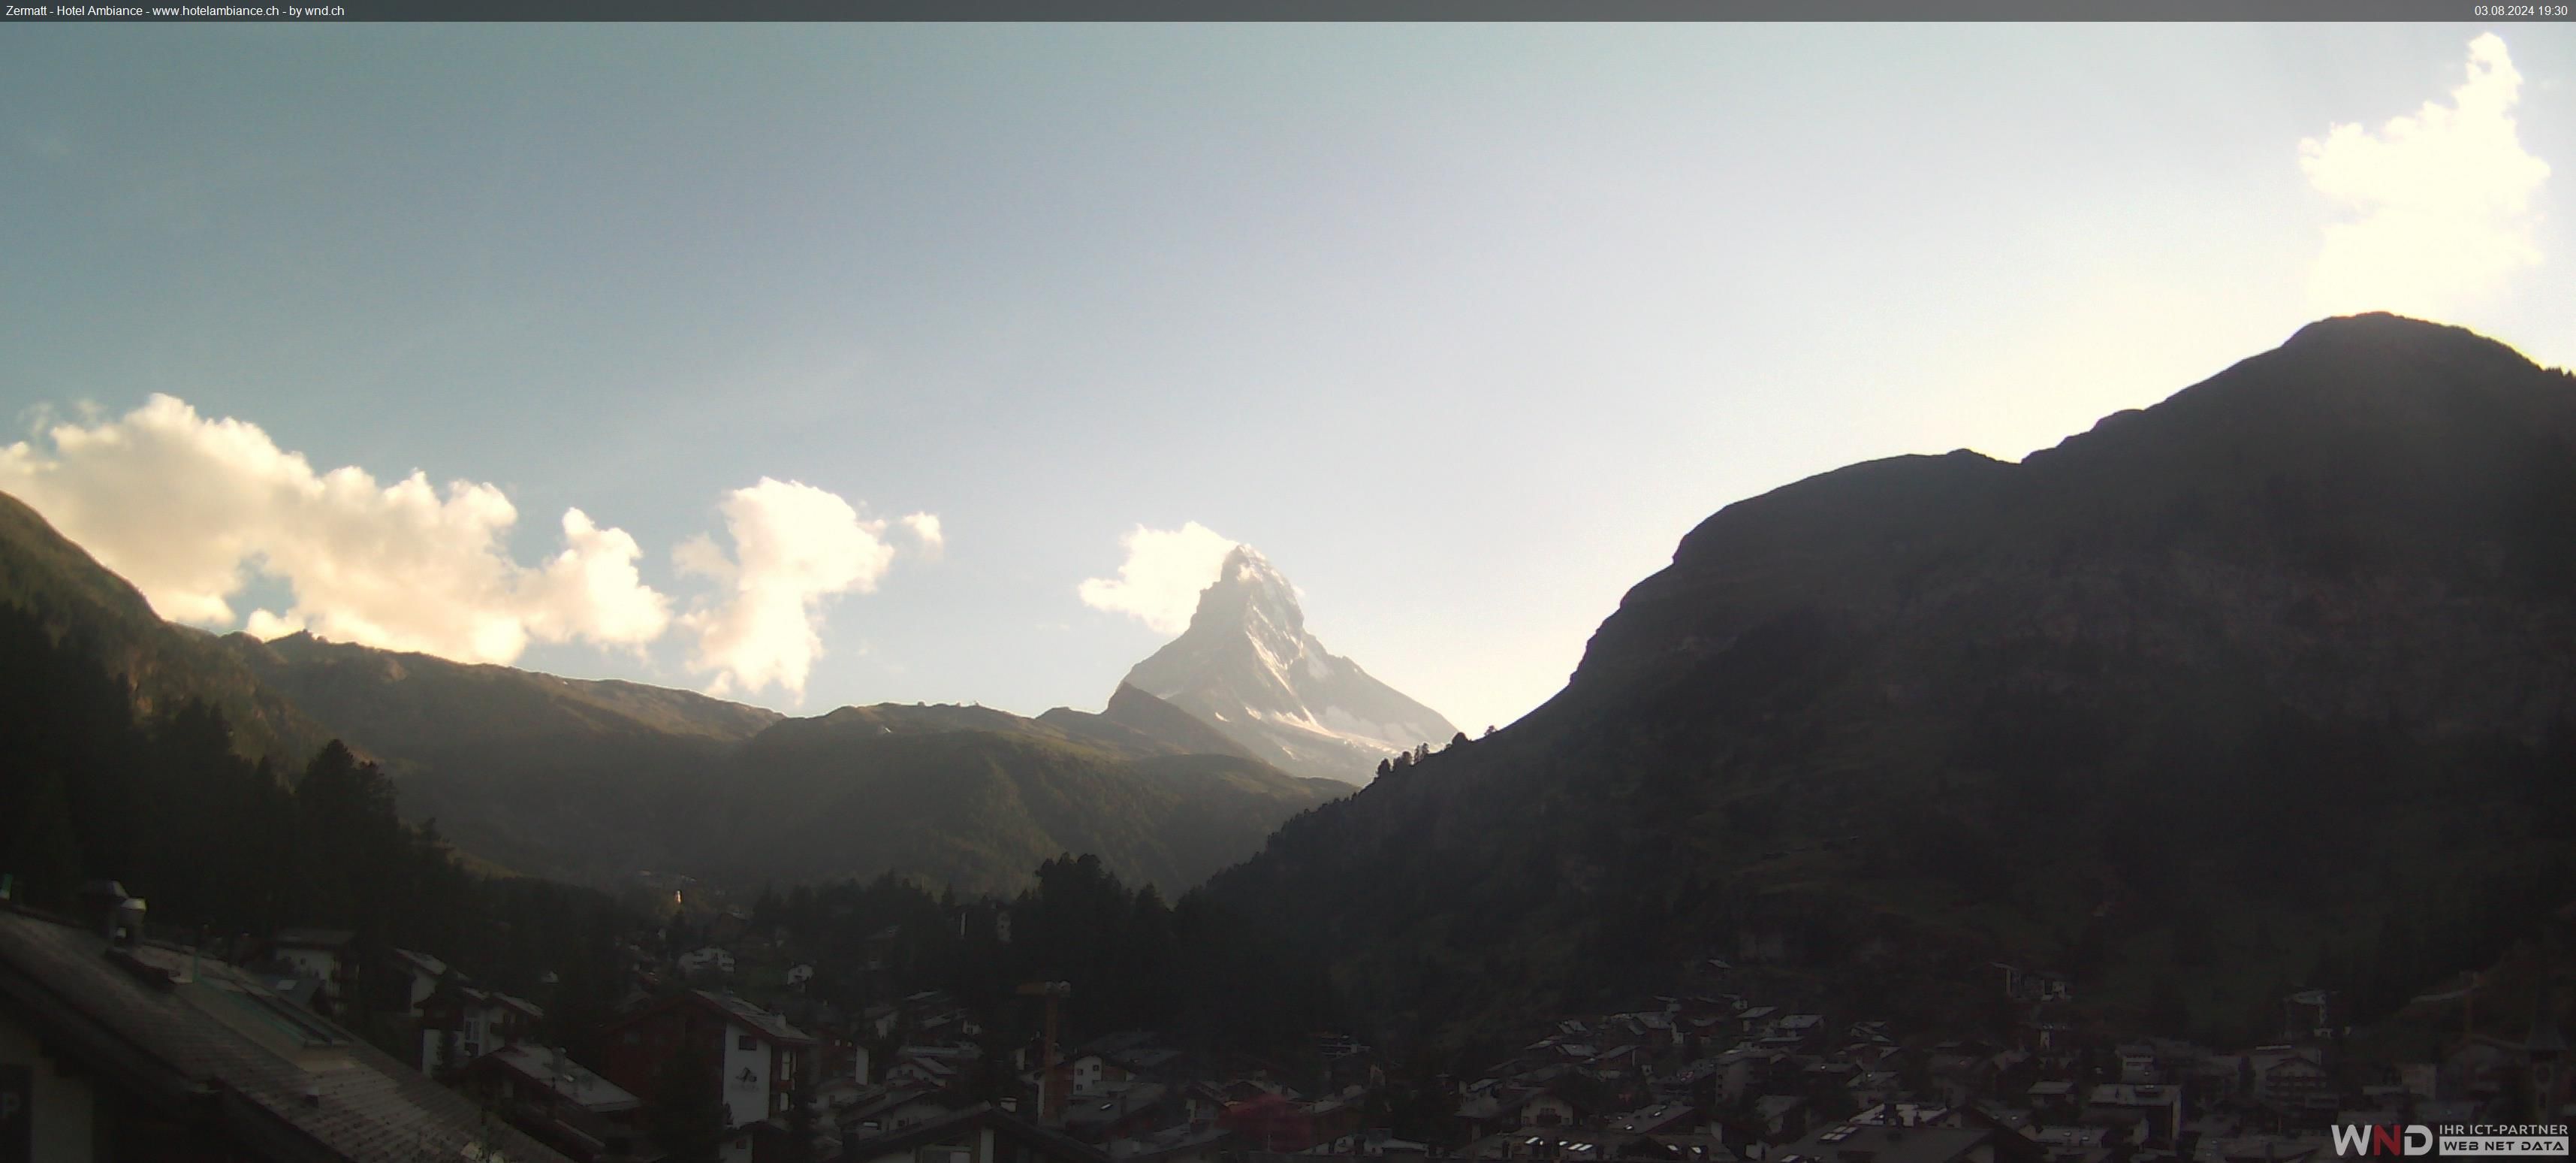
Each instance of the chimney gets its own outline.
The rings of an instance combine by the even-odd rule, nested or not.
[[[117,905],[114,923],[109,934],[111,943],[117,947],[130,949],[140,943],[143,937],[147,912],[147,902],[140,898],[127,898]]]
[[[119,920],[118,909],[128,897],[119,881],[101,879],[83,883],[78,895],[82,919],[96,927],[100,935],[114,941]]]

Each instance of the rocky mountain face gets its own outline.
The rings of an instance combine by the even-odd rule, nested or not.
[[[1671,566],[1638,584],[1599,629],[1565,691],[1494,737],[1449,749],[1283,827],[1260,855],[1210,886],[1313,947],[1347,950],[1338,974],[1391,1034],[1457,1041],[1523,1013],[1632,997],[1712,955],[1795,974],[1816,994],[1935,1023],[1994,1006],[1994,959],[2073,973],[2083,1007],[2170,1034],[2259,1038],[2290,984],[2342,989],[2365,1011],[2496,952],[2569,897],[2576,838],[2576,378],[2457,328],[2371,315],[2322,322],[2153,408],[2121,413],[2016,465],[1965,452],[1857,464],[1723,508],[1682,540]]]
[[[1189,712],[1251,755],[1290,772],[1358,783],[1369,781],[1379,763],[1398,752],[1449,741],[1458,730],[1436,712],[1368,675],[1353,661],[1330,653],[1307,629],[1292,586],[1267,560],[1248,547],[1239,547],[1226,557],[1217,580],[1203,592],[1186,632],[1131,669],[1123,684]]]
[[[293,636],[263,642],[238,634],[221,638],[158,619],[140,594],[16,500],[0,495],[0,601],[20,608],[76,654],[95,657],[151,722],[194,700],[224,712],[240,750],[291,775],[334,737],[386,765],[409,820],[431,819],[462,851],[519,872],[612,888],[649,869],[749,885],[902,874],[968,891],[1016,892],[1048,857],[1090,852],[1131,883],[1154,883],[1173,895],[1250,853],[1279,821],[1348,790],[1348,784],[1292,776],[1256,759],[1204,723],[1140,690],[1122,689],[1100,715],[1060,709],[1034,720],[982,707],[850,707],[808,720],[644,683],[581,680]]]
[[[234,747],[246,757],[266,760],[281,771],[298,771],[330,738],[328,730],[262,683],[210,634],[160,619],[140,592],[59,533],[38,513],[15,498],[0,493],[0,602],[25,608],[57,638],[71,638],[132,691],[138,713],[147,719],[165,715],[192,701],[220,709],[232,726]]]
[[[799,719],[685,692],[623,682],[591,682],[293,637],[262,644],[237,635],[227,640],[262,676],[358,743],[389,757],[408,817],[434,820],[459,846],[514,870],[611,887],[641,871],[681,872],[729,885],[814,882],[898,873],[972,892],[1016,892],[1046,858],[1092,852],[1121,876],[1177,893],[1251,852],[1278,821],[1346,790],[1346,785],[1294,777],[1247,757],[1176,709],[1131,691],[1099,716],[1060,709],[1035,720],[980,706],[878,704]]]
[[[458,663],[432,656],[329,642],[301,632],[263,642],[241,633],[225,636],[222,643],[267,685],[319,720],[339,726],[349,743],[376,754],[423,762],[446,749],[511,744],[555,745],[617,736],[652,735],[725,742],[742,740],[784,718],[780,713],[688,692],[623,681],[576,680],[498,665]]]

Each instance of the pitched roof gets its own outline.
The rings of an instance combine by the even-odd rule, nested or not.
[[[596,1113],[606,1114],[638,1109],[642,1104],[638,1097],[559,1053],[555,1048],[522,1044],[513,1044],[480,1057],[468,1069],[505,1069],[549,1090],[576,1105]]]
[[[945,1116],[885,1134],[860,1139],[847,1146],[842,1158],[849,1161],[868,1160],[907,1152],[969,1127],[982,1127],[1036,1149],[1041,1158],[1066,1163],[1108,1163],[1109,1156],[1085,1144],[1002,1111],[984,1102]]]
[[[132,1093],[153,1110],[200,1125],[212,1124],[264,1156],[293,1160],[386,1160],[460,1156],[470,1144],[490,1144],[514,1162],[555,1163],[563,1157],[512,1129],[487,1127],[478,1108],[332,1023],[288,1005],[251,977],[224,963],[155,945],[112,951],[103,935],[11,906],[0,906],[0,1005],[6,1005],[71,1058]]]
[[[612,1031],[627,1024],[678,1005],[693,1005],[712,1010],[727,1020],[745,1026],[761,1037],[787,1045],[812,1045],[816,1040],[790,1024],[781,1016],[767,1012],[738,997],[701,990],[692,991],[661,999],[617,1018],[607,1027]]]

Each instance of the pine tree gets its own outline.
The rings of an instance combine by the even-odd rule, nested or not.
[[[21,887],[16,894],[25,901],[47,909],[66,910],[73,904],[82,880],[83,860],[72,817],[72,806],[62,776],[56,772],[48,772],[38,778],[29,796],[12,851]]]

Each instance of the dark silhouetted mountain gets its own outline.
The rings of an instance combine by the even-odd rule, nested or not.
[[[161,620],[137,590],[57,532],[37,512],[15,498],[0,493],[0,601],[24,607],[59,638],[70,635],[98,652],[104,669],[131,688],[138,713],[148,720],[194,699],[220,710],[231,724],[236,748],[248,758],[272,758],[280,771],[298,771],[329,739],[326,731],[287,700],[267,688],[209,633]]]
[[[1205,722],[1163,700],[1122,682],[1099,715],[1058,707],[1040,715],[1037,721],[1066,732],[1069,736],[1119,750],[1156,754],[1231,755],[1251,760],[1253,753]]]
[[[974,891],[1015,892],[1047,857],[1096,852],[1110,869],[1176,894],[1251,853],[1280,821],[1349,789],[1334,781],[1294,777],[1240,754],[1191,754],[1156,739],[1141,747],[1106,744],[1061,730],[1052,723],[980,708],[879,705],[782,722],[744,744],[695,818],[713,827],[697,839],[693,863],[730,882],[831,880],[896,871]]]
[[[575,680],[498,665],[458,663],[428,655],[329,642],[301,633],[262,642],[240,633],[223,640],[262,680],[324,723],[345,724],[349,742],[381,754],[418,761],[448,748],[534,743],[558,744],[618,735],[669,736],[727,742],[745,739],[784,718],[779,713],[687,692],[624,681]]]
[[[1990,1016],[2001,1003],[1995,959],[2074,973],[2081,1004],[2182,1032],[2241,1037],[2278,1033],[2279,991],[2296,982],[2345,990],[2366,1011],[2458,967],[2479,964],[2567,895],[2576,851],[2576,379],[2460,329],[2371,315],[2326,321],[2150,409],[2120,413],[2015,465],[1967,452],[1859,463],[1725,507],[1683,538],[1670,566],[1637,585],[1600,628],[1564,692],[1493,737],[1452,748],[1284,825],[1258,857],[1211,882],[1219,898],[1264,912],[1303,946],[1347,951],[1338,974],[1389,1033],[1455,1041],[1506,1028],[1517,1017],[1635,996],[1711,956],[1782,969],[1851,1007],[1932,1020]]]
[[[1097,716],[1060,709],[1035,720],[984,707],[880,704],[802,718],[645,684],[578,680],[292,636],[262,643],[237,634],[224,641],[265,680],[356,744],[390,758],[409,817],[432,819],[463,848],[515,870],[609,886],[640,871],[677,872],[749,886],[897,872],[968,890],[1015,891],[1049,856],[1090,852],[1123,875],[1177,892],[1252,851],[1277,822],[1347,788],[1295,778],[1256,762],[1179,711],[1134,691]]]
[[[1292,585],[1256,551],[1239,546],[1226,557],[1217,580],[1203,592],[1186,632],[1131,669],[1124,683],[1194,715],[1250,754],[1290,772],[1360,783],[1369,780],[1378,764],[1395,753],[1449,740],[1458,730],[1437,713],[1368,675],[1352,660],[1331,654],[1307,631]]]
[[[382,762],[395,779],[407,819],[432,819],[461,850],[514,871],[613,887],[648,869],[757,884],[897,872],[970,890],[1016,891],[1045,858],[1091,852],[1124,877],[1177,892],[1250,853],[1280,820],[1347,790],[1347,785],[1290,776],[1256,760],[1191,717],[1138,691],[1122,691],[1100,715],[1058,710],[1038,721],[980,707],[875,706],[805,720],[687,692],[622,681],[588,681],[293,636],[262,642],[241,634],[219,637],[159,620],[139,593],[13,499],[0,496],[0,600],[24,608],[60,639],[97,653],[147,718],[193,698],[223,711],[246,755],[276,754],[279,770],[296,771],[332,737]]]

